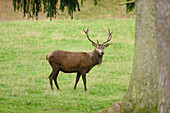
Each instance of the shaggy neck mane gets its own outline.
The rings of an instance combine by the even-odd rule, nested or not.
[[[93,50],[93,52],[91,52],[91,56],[93,61],[94,61],[94,65],[100,65],[102,62],[102,57],[104,56],[99,55],[99,53],[95,50],[97,49]]]

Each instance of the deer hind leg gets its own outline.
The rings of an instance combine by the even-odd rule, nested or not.
[[[54,74],[54,72],[53,70],[49,77],[51,89],[53,91],[54,90],[53,87],[52,79]]]
[[[74,89],[75,91],[77,84],[79,81],[81,74],[79,73],[77,73],[75,84]]]
[[[58,70],[53,77],[53,79],[58,90],[60,89],[57,82],[57,79],[59,72]]]
[[[86,82],[86,74],[82,74],[82,77],[84,85],[85,91],[87,91]]]
[[[55,76],[58,71],[57,71],[53,69],[52,72],[49,77],[51,89],[53,91],[54,90],[52,80]]]

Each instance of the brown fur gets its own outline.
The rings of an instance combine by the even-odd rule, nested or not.
[[[67,73],[77,73],[78,77],[80,75],[85,78],[86,74],[87,73],[96,65],[101,64],[102,60],[102,56],[100,55],[96,49],[92,52],[87,53],[85,52],[73,52],[58,50],[53,51],[48,54],[47,54],[46,58],[51,66],[53,70],[50,76],[49,76],[51,87],[52,91],[53,90],[52,81],[52,79],[54,79],[56,86],[59,90],[59,87],[56,80],[59,72],[60,71]],[[82,81],[87,81],[85,80],[84,80]],[[76,89],[76,84],[75,87]],[[85,89],[86,91],[86,88]]]
[[[95,53],[95,51],[91,53],[79,52],[72,52],[57,50],[52,52],[47,55],[47,58],[51,66],[54,68],[61,70],[61,71],[70,73],[73,72],[78,72],[83,74],[82,70],[83,71],[87,73],[89,72],[92,67],[100,63],[102,59],[101,59],[102,57],[93,53]]]

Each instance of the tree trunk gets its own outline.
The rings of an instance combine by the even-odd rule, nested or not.
[[[159,92],[159,113],[170,113],[170,25],[170,1],[168,0],[156,0],[156,27],[158,42],[158,46],[159,70],[160,77],[159,78],[159,86],[158,84]]]
[[[155,4],[155,0],[136,0],[136,24],[135,45],[135,52],[133,66],[132,74],[129,86],[123,100],[122,107],[125,112],[130,113],[154,113],[158,111],[158,89],[158,67],[157,46],[156,29],[156,25]]]

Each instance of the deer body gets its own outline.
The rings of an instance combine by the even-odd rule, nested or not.
[[[93,51],[88,53],[84,52],[73,52],[58,50],[53,51],[48,54],[47,54],[46,58],[51,66],[52,68],[52,72],[49,77],[51,88],[52,91],[53,89],[53,85],[52,81],[53,79],[58,90],[59,88],[57,81],[57,77],[60,71],[67,73],[77,73],[76,81],[75,84],[74,89],[76,89],[77,84],[81,75],[83,80],[85,91],[87,90],[86,85],[86,75],[94,66],[102,63],[102,60],[104,52],[104,47],[108,47],[110,45],[108,44],[104,44],[112,39],[109,37],[111,36],[110,29],[109,32],[106,32],[110,35],[109,36],[107,39],[107,41],[102,44],[99,44],[97,40],[97,43],[93,42],[88,36],[88,27],[86,31],[84,30],[85,34],[86,32],[87,37],[92,43],[92,45],[96,47]]]
[[[102,56],[99,55],[96,51],[95,49],[94,51],[89,53],[83,52],[73,52],[58,50],[54,51],[53,51],[47,55],[46,59],[47,59],[52,67],[58,69],[60,71],[62,71],[66,73],[84,73],[82,72],[88,73],[91,69],[93,67],[96,65],[101,63],[102,61]]]

